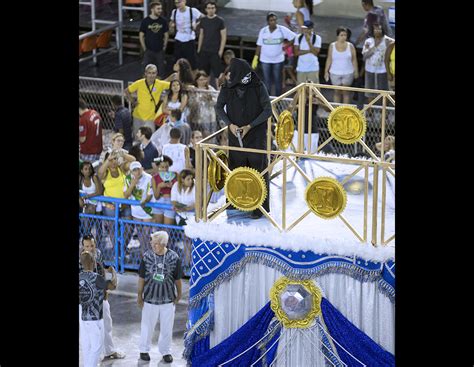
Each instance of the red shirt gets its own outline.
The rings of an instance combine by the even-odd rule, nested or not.
[[[178,181],[177,180],[177,175],[173,172],[160,172],[154,176],[152,177],[155,181],[156,185],[157,185],[162,182],[170,182],[173,184]],[[160,188],[160,194],[163,195],[171,195],[171,187]],[[162,178],[164,177],[165,179]]]
[[[80,152],[83,154],[99,154],[103,151],[102,133],[101,118],[98,112],[93,110],[88,110],[81,115],[79,121],[79,137],[86,137],[86,141],[80,144]]]

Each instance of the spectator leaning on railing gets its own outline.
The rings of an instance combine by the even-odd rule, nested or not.
[[[118,155],[115,151],[111,153],[107,153],[105,159],[104,163],[100,166],[98,174],[103,183],[104,189],[104,196],[109,197],[124,199],[123,188],[125,184],[125,176],[129,169],[130,162],[125,161],[119,166],[118,159]],[[115,216],[115,203],[103,202],[103,211],[104,215],[112,217]],[[121,204],[120,216],[129,218],[131,214],[129,205]]]
[[[176,223],[181,226],[186,224],[188,220],[194,216],[195,202],[195,194],[194,175],[193,171],[184,168],[178,176],[178,181],[173,186],[171,190],[171,202],[176,213]]]
[[[135,161],[130,164],[130,173],[125,178],[125,184],[123,188],[124,192],[124,197],[127,199],[139,201],[141,205],[131,205],[131,213],[134,220],[146,222],[152,222],[153,220],[152,208],[145,205],[152,199],[153,192],[152,187],[152,176],[144,171],[140,162]]]
[[[85,214],[95,214],[98,212],[102,211],[102,206],[101,202],[94,200],[89,199],[95,196],[101,195],[103,191],[102,185],[98,177],[95,175],[94,168],[91,162],[87,161],[83,161],[80,165],[79,176],[79,184],[80,192],[85,194],[85,196],[79,198],[79,202],[80,206]]]

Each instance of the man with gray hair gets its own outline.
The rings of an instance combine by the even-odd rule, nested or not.
[[[170,363],[174,360],[171,354],[171,347],[172,335],[175,312],[175,307],[182,295],[182,288],[181,279],[183,275],[181,261],[178,254],[166,247],[168,242],[169,236],[167,232],[163,231],[158,231],[151,234],[151,244],[152,250],[146,251],[140,264],[139,271],[138,291],[137,304],[142,309],[141,332],[139,347],[141,360],[150,361],[149,352],[151,348],[151,341],[156,324],[159,317],[160,327],[160,333],[158,343],[158,348],[165,362]]]
[[[136,81],[126,88],[124,94],[133,107],[133,136],[135,137],[140,127],[147,126],[154,132],[155,130],[155,126],[154,121],[161,104],[160,101],[162,92],[170,87],[170,82],[157,79],[158,70],[155,64],[148,64],[145,68],[145,77]]]

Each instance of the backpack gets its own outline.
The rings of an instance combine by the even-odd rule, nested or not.
[[[174,30],[173,34],[176,35],[177,31],[176,16],[177,9],[174,9],[172,15],[174,24],[175,24]],[[193,32],[192,25],[193,20],[192,7],[189,7],[190,19],[191,33]]]
[[[312,35],[312,39],[311,42],[313,46],[314,46],[314,45],[316,38],[316,34],[313,33]],[[301,47],[301,41],[304,35],[305,34],[301,34],[300,36],[299,34],[298,41],[298,42]]]

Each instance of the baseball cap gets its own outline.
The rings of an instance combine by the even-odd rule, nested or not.
[[[142,168],[142,167],[141,163],[137,161],[133,161],[130,165],[130,170],[133,171],[133,170],[138,168]]]
[[[305,22],[304,20],[303,26],[300,28],[313,28],[314,24],[311,20],[306,20]]]

